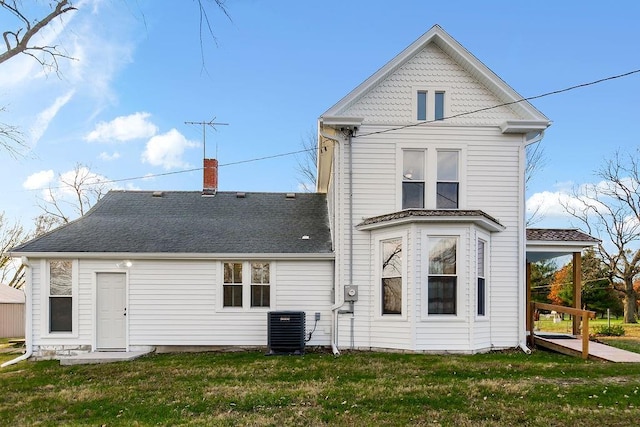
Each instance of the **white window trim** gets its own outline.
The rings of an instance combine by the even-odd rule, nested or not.
[[[231,312],[241,312],[262,311],[266,312],[276,309],[276,303],[275,279],[276,275],[276,262],[269,260],[252,259],[250,260],[228,260],[219,262],[218,267],[218,300],[217,307],[218,311]],[[270,307],[251,307],[251,263],[269,263],[269,277]],[[242,307],[224,307],[224,264],[227,263],[242,263],[242,303]]]
[[[446,118],[451,116],[450,104],[451,92],[451,86],[419,85],[415,85],[411,87],[412,92],[411,96],[412,102],[412,112],[411,121],[418,123],[425,122],[430,122],[436,124],[441,124],[447,122]],[[426,120],[417,120],[418,109],[417,98],[418,92],[426,92],[427,96],[426,116]],[[435,92],[444,92],[444,101],[443,112],[445,120],[435,120]]]
[[[437,190],[437,151],[459,151],[458,180],[459,185],[458,192],[458,208],[453,210],[463,210],[467,208],[467,144],[435,143],[426,144],[424,143],[403,143],[401,144],[396,144],[396,205],[398,211],[402,210],[403,174],[403,152],[406,150],[423,150],[425,153],[425,180],[425,197],[424,195],[425,204],[424,209],[432,210],[436,210]]]
[[[465,267],[466,257],[461,258],[461,254],[465,253],[462,249],[467,247],[467,243],[465,239],[465,232],[469,229],[451,228],[440,228],[436,229],[428,229],[422,231],[421,240],[422,267],[420,283],[421,289],[421,321],[465,321],[467,308],[464,297],[468,291]],[[457,269],[456,274],[457,279],[456,284],[456,314],[429,314],[428,309],[428,290],[429,268],[429,238],[452,237],[457,238],[456,257],[456,265]]]
[[[474,265],[475,265],[474,276],[474,283],[475,285],[473,311],[476,321],[481,322],[489,322],[491,313],[490,307],[491,295],[491,279],[490,275],[491,269],[490,270],[491,256],[491,240],[489,234],[478,231],[475,240],[476,255]],[[485,273],[484,277],[485,279],[485,315],[478,315],[477,310],[478,299],[477,286],[478,271],[477,258],[477,242],[480,240],[485,243],[484,265]]]
[[[50,285],[50,271],[49,262],[52,260],[70,260],[63,258],[54,258],[50,259],[41,259],[40,266],[42,272],[41,277],[41,330],[40,337],[44,339],[79,338],[79,277],[79,263],[77,259],[72,259],[72,289],[72,332],[50,332],[50,311],[49,307]]]
[[[408,266],[407,257],[409,253],[408,248],[408,230],[390,232],[375,234],[373,237],[375,279],[374,296],[375,301],[374,306],[375,313],[373,319],[381,321],[408,321]],[[382,314],[382,291],[381,287],[382,281],[381,244],[384,240],[401,239],[403,252],[402,257],[402,266],[401,270],[402,278],[402,303],[401,314]]]

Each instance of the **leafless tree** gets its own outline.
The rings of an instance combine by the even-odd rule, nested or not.
[[[525,185],[525,191],[529,190],[532,179],[543,170],[547,163],[547,159],[545,155],[544,147],[542,145],[542,141],[537,142],[529,145],[526,149]],[[542,213],[540,210],[540,206],[537,206],[534,211],[530,214],[526,220],[526,226],[530,227],[542,220]]]
[[[20,288],[24,283],[24,267],[16,265],[8,253],[9,250],[23,242],[29,237],[27,233],[19,222],[10,223],[6,219],[4,212],[0,213],[0,283],[8,285],[12,287]]]
[[[638,295],[633,286],[634,280],[640,273],[640,200],[640,166],[639,162],[640,149],[633,153],[623,154],[618,152],[595,173],[601,182],[574,189],[572,200],[563,203],[564,209],[584,226],[589,234],[597,236],[602,240],[597,249],[598,254],[611,272],[610,280],[614,288],[623,295],[625,323],[637,323],[636,303]]]
[[[62,19],[71,12],[78,10],[80,2],[67,0],[49,0],[50,11],[44,16],[33,16],[34,10],[33,5],[25,5],[21,0],[0,0],[0,17],[8,17],[6,25],[10,28],[0,28],[3,38],[0,48],[0,65],[20,55],[26,55],[38,62],[45,72],[54,72],[60,77],[60,65],[59,60],[75,60],[67,54],[63,47],[55,44],[38,44],[36,35],[40,34],[54,22]],[[205,69],[203,33],[207,31],[215,43],[216,41],[209,15],[209,11],[214,7],[222,11],[227,18],[231,19],[225,4],[225,0],[196,0],[199,14],[200,44],[203,70]],[[0,122],[0,147],[15,157],[25,145],[22,135],[16,127]],[[0,113],[4,108],[0,107]]]
[[[25,144],[20,131],[18,127],[0,121],[0,148],[8,152],[14,158],[19,156],[23,148],[25,148]],[[0,113],[5,111],[5,107],[0,107]]]
[[[57,185],[48,187],[45,196],[39,198],[38,206],[42,209],[44,215],[40,219],[40,225],[46,228],[51,228],[52,224],[56,225],[65,224],[76,218],[85,214],[98,200],[104,196],[111,186],[107,179],[91,171],[89,167],[79,163],[77,163],[72,171],[58,175]]]
[[[55,20],[63,15],[77,9],[67,0],[63,0],[55,1],[51,4],[52,8],[51,12],[42,18],[31,18],[26,15],[25,8],[21,1],[13,0],[0,0],[0,7],[17,19],[17,28],[3,31],[3,37],[5,50],[0,55],[0,64],[20,54],[26,54],[34,59],[46,70],[50,70],[58,72],[59,68],[58,60],[61,58],[70,59],[57,45],[41,45],[33,43],[33,37]]]
[[[301,144],[304,151],[301,155],[296,156],[297,164],[296,170],[298,175],[298,181],[302,189],[306,192],[315,192],[317,165],[317,157],[318,153],[317,140],[317,133],[311,129],[301,140]]]

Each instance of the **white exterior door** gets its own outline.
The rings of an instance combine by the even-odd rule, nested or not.
[[[126,348],[126,274],[122,273],[97,273],[97,306],[96,325],[97,341],[96,339],[97,350],[120,350],[124,351]]]

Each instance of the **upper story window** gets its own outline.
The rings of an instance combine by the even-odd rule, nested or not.
[[[445,116],[444,110],[445,94],[443,91],[436,91],[434,94],[434,120],[443,120]]]
[[[443,120],[446,115],[446,90],[424,90],[420,89],[416,91],[415,101],[416,99],[415,118],[419,121],[436,121]]]
[[[401,168],[401,185],[398,189],[401,193],[400,199],[401,209],[461,209],[461,165],[462,149],[420,149],[408,148],[401,150],[402,163]]]
[[[415,208],[425,208],[424,200],[425,196],[425,150],[404,150],[403,155],[402,197],[402,209]]]
[[[436,209],[457,209],[459,206],[459,176],[458,172],[459,166],[459,151],[439,151],[437,153],[437,175],[436,194],[437,192],[436,205]]]
[[[382,270],[381,275],[382,314],[402,314],[402,290],[403,286],[402,267],[403,263],[402,256],[402,238],[396,238],[380,242],[382,258],[381,263]]]
[[[71,333],[73,328],[73,282],[72,278],[73,264],[72,260],[51,260],[49,263],[49,291],[48,295],[49,305],[49,332],[54,333],[62,332]]]
[[[417,91],[417,120],[423,121],[427,120],[427,107],[428,91]]]

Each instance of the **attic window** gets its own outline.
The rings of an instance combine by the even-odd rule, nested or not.
[[[296,197],[295,193],[287,193],[286,195],[286,199],[291,200],[291,199],[295,199]]]
[[[418,91],[417,94],[417,120],[426,120],[427,110],[427,91]]]
[[[435,102],[434,111],[434,119],[437,120],[443,120],[444,118],[444,97],[445,93],[442,91],[436,91],[434,95],[434,104]]]
[[[237,192],[236,195],[237,198],[244,198],[246,197],[246,193],[242,192]]]
[[[444,120],[448,113],[447,106],[447,89],[439,87],[437,88],[430,88],[426,89],[422,88],[416,91],[414,100],[415,109],[413,113],[416,120],[421,121],[428,121],[428,122]]]

